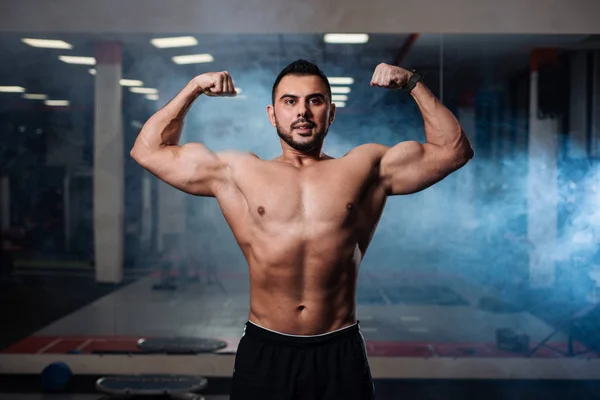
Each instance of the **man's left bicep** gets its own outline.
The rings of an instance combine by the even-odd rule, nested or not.
[[[380,175],[381,183],[389,196],[415,193],[427,188],[443,179],[456,169],[456,163],[454,155],[445,148],[429,143],[422,144],[415,141],[406,141],[398,144],[387,151],[383,156],[380,167]]]

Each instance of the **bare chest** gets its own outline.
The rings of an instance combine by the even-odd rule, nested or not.
[[[368,170],[354,170],[344,169],[332,162],[326,165],[299,170],[287,167],[267,166],[263,169],[247,175],[247,179],[241,182],[238,186],[247,204],[246,217],[255,225],[262,228],[278,230],[292,227],[313,232],[352,227],[365,222],[378,202],[372,177]]]

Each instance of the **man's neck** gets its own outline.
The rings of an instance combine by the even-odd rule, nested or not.
[[[277,162],[278,161],[284,162],[299,168],[312,165],[317,162],[324,160],[330,159],[332,158],[323,153],[321,147],[310,152],[304,152],[298,151],[294,149],[284,147],[282,155],[276,158]]]

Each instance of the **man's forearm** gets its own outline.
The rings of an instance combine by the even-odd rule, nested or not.
[[[170,102],[148,119],[137,138],[134,148],[142,146],[146,149],[157,149],[163,146],[176,145],[179,143],[184,119],[192,104],[203,91],[191,80]]]
[[[424,120],[425,132],[427,142],[441,146],[451,146],[459,149],[464,148],[472,152],[471,146],[460,124],[452,112],[445,107],[421,81],[412,89],[411,94],[417,103]]]

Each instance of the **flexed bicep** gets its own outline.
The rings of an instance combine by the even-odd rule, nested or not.
[[[143,167],[163,181],[176,188],[190,194],[201,196],[214,197],[222,184],[226,182],[229,176],[228,155],[214,153],[201,143],[188,143],[182,146],[165,146],[157,150],[132,152],[132,157]]]
[[[464,158],[457,156],[456,152],[444,147],[428,143],[423,144],[415,141],[404,141],[391,148],[383,155],[380,166],[380,180],[388,195],[399,195],[415,193],[425,189],[441,180],[464,165]]]

